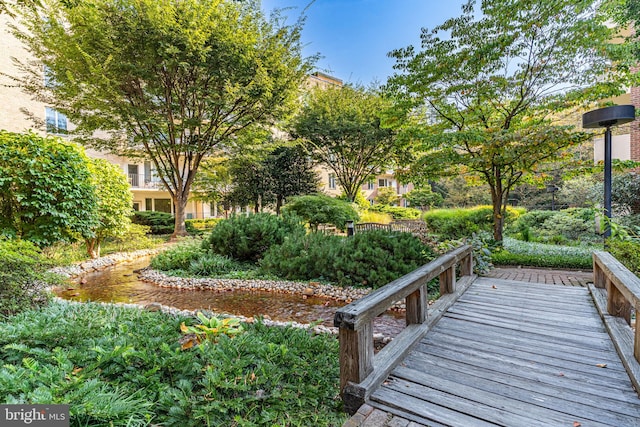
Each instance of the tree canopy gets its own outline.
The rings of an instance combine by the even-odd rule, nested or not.
[[[382,168],[392,166],[396,157],[403,151],[403,147],[398,144],[393,131],[382,126],[382,113],[388,106],[387,101],[373,91],[358,87],[342,87],[316,88],[311,90],[300,112],[293,120],[291,134],[298,138],[312,157],[329,168],[334,173],[339,184],[349,200],[354,201],[363,183]]]
[[[97,213],[97,199],[88,166],[88,160],[83,151],[74,144],[65,142],[58,138],[48,137],[44,138],[32,133],[20,134],[0,131],[0,235],[28,240],[41,247],[47,246],[60,241],[75,241],[79,237],[91,237],[98,222]]]
[[[40,63],[46,65],[47,83],[42,85],[42,65],[22,62],[21,84],[36,98],[64,113],[75,126],[74,137],[95,148],[129,156],[144,156],[153,163],[160,179],[170,193],[176,208],[175,235],[185,234],[185,208],[195,174],[205,156],[242,140],[238,136],[252,127],[266,128],[288,113],[312,60],[302,59],[300,39],[302,19],[288,27],[279,15],[263,16],[258,0],[85,0],[78,2],[46,0],[41,8],[34,2],[16,10],[21,18],[16,34]]]
[[[410,177],[417,182],[442,174],[454,175],[467,174],[477,177],[489,185],[493,204],[494,238],[501,242],[506,206],[511,189],[528,174],[534,173],[541,163],[561,156],[566,148],[584,141],[590,137],[567,124],[566,112],[608,95],[619,93],[618,82],[604,78],[617,75],[610,73],[612,54],[608,47],[614,31],[605,25],[605,18],[596,8],[598,2],[559,0],[541,2],[530,0],[487,0],[478,5],[472,0],[463,6],[461,16],[446,21],[432,30],[424,29],[421,35],[422,50],[410,47],[390,53],[397,61],[395,67],[398,72],[389,81],[387,87],[399,100],[390,119],[402,132],[402,136],[414,142],[417,153]]]

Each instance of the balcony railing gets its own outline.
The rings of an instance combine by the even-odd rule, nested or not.
[[[128,174],[128,178],[130,186],[134,188],[157,189],[162,188],[162,183],[158,177],[152,176],[146,176],[143,174]]]

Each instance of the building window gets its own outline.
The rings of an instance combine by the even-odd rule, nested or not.
[[[145,210],[147,211],[151,211],[153,210],[152,199],[150,198],[146,198],[145,201]]]
[[[336,178],[335,174],[331,173],[330,175],[329,173],[328,184],[329,189],[336,189]]]
[[[389,186],[389,181],[386,179],[378,179],[378,187],[385,187]]]
[[[140,211],[140,202],[133,202],[133,204],[132,209],[137,212]]]
[[[44,65],[43,67],[44,85],[45,87],[50,88],[54,87],[55,81],[53,74],[51,70],[48,66]]]
[[[45,108],[46,118],[46,129],[47,133],[56,134],[67,134],[67,117],[63,114],[59,112],[52,108],[47,107]]]
[[[367,183],[367,189],[370,190],[374,190],[375,186],[375,182],[373,180],[369,180]]]
[[[163,212],[171,214],[172,213],[171,204],[171,199],[154,199],[155,211],[159,212]]]
[[[139,187],[140,185],[139,180],[138,165],[133,165],[129,164],[128,166],[127,164],[128,172],[129,184],[133,187]]]

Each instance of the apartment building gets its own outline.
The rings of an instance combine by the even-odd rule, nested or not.
[[[624,125],[612,127],[612,159],[629,160],[640,161],[640,122],[637,118],[636,120]],[[640,87],[631,87],[626,93],[612,99],[613,104],[620,105],[634,105],[636,110],[640,110]],[[594,140],[594,162],[597,163],[604,160],[604,127]]]

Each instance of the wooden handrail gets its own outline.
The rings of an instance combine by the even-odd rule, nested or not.
[[[602,288],[606,289],[606,309],[609,315],[623,318],[630,325],[632,306],[636,312],[636,321],[635,336],[633,344],[633,355],[636,361],[640,363],[640,328],[638,324],[637,316],[640,311],[640,279],[623,265],[613,256],[610,253],[602,251],[593,251],[594,286],[597,288]]]
[[[338,310],[334,317],[334,325],[339,328],[340,354],[340,388],[347,412],[355,412],[371,390],[385,378],[398,360],[405,355],[410,347],[426,333],[429,324],[436,321],[444,311],[438,307],[427,323],[427,310],[428,306],[427,285],[432,278],[439,277],[441,295],[456,293],[456,268],[459,264],[461,277],[465,277],[469,284],[472,280],[473,270],[472,247],[467,245],[458,248],[438,258],[360,299]],[[378,354],[374,357],[373,320],[397,302],[405,298],[407,328]],[[449,303],[455,299],[442,299]],[[362,385],[366,379],[368,384]],[[350,391],[345,389],[351,385]]]

